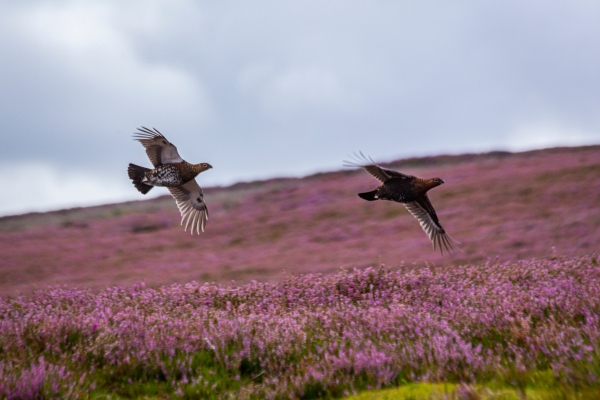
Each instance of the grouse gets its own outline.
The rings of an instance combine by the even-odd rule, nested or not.
[[[435,211],[427,195],[427,191],[444,183],[441,178],[421,179],[414,176],[383,168],[375,164],[373,160],[361,152],[355,155],[355,161],[344,161],[344,167],[360,167],[382,183],[382,184],[372,191],[358,194],[358,196],[367,201],[388,200],[402,203],[413,216],[419,221],[422,228],[427,234],[433,245],[434,250],[438,247],[443,255],[444,248],[451,253],[456,242],[447,234],[439,221]]]
[[[132,137],[144,146],[146,153],[155,169],[146,168],[130,163],[128,169],[128,174],[134,185],[142,194],[146,194],[155,186],[167,187],[176,202],[182,217],[181,226],[185,222],[185,232],[191,223],[191,235],[195,229],[198,234],[204,230],[208,216],[208,210],[203,197],[203,191],[194,179],[201,172],[213,168],[209,163],[191,164],[181,158],[175,146],[171,143],[155,128],[151,129],[142,126]]]

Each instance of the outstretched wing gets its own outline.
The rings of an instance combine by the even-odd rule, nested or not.
[[[375,164],[375,163],[371,158],[366,156],[361,152],[357,153],[354,153],[354,160],[344,160],[344,167],[356,168],[357,167],[365,169],[368,173],[378,180],[383,183],[393,178],[408,179],[413,178],[413,176],[405,174],[395,171],[383,168]]]
[[[426,194],[417,199],[416,201],[404,204],[408,211],[419,221],[421,226],[428,236],[432,243],[434,250],[438,247],[443,255],[444,248],[450,253],[453,249],[456,241],[449,236],[441,225],[434,209]]]
[[[185,224],[185,231],[187,231],[187,227],[191,224],[191,233],[192,235],[195,229],[199,235],[201,229],[204,233],[204,229],[208,218],[208,210],[203,198],[203,194],[202,190],[194,179],[182,185],[175,187],[167,187],[175,200],[182,217],[181,225]]]
[[[183,160],[178,153],[177,148],[171,143],[155,128],[151,129],[144,127],[138,129],[139,132],[133,133],[134,140],[138,140],[143,145],[150,160],[155,167],[156,167],[162,164],[173,164],[182,162]]]

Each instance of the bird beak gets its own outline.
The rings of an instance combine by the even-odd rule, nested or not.
[[[442,183],[446,183],[445,182],[442,178],[441,181]]]

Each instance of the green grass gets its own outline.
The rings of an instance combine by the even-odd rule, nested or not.
[[[91,399],[170,399],[174,398],[185,399],[219,399],[229,392],[237,392],[243,384],[260,383],[260,375],[254,370],[258,367],[249,361],[242,362],[240,370],[235,376],[214,359],[213,352],[205,351],[194,355],[191,361],[191,368],[201,379],[182,384],[173,384],[172,380],[175,379],[180,382],[182,377],[178,371],[178,362],[184,363],[184,357],[165,358],[161,363],[163,368],[150,369],[136,365],[119,368],[109,366],[96,370],[89,378],[97,383],[96,389],[91,392]]]
[[[457,399],[489,400],[520,400],[524,399],[533,400],[574,399],[596,399],[600,398],[600,390],[585,390],[579,391],[571,390],[567,391],[559,389],[528,388],[524,391],[517,389],[508,387],[492,389],[484,385],[463,386],[461,390],[455,384],[435,384],[421,383],[403,386],[398,388],[363,392],[357,395],[346,398],[346,400],[443,400]]]
[[[366,390],[349,397],[344,400],[442,400],[461,399],[476,400],[513,400],[592,399],[600,399],[600,387],[578,387],[574,385],[567,385],[556,379],[551,371],[540,371],[524,374],[518,378],[506,376],[505,379],[473,384],[445,383],[406,383],[394,388],[387,388],[376,390]],[[111,368],[96,372],[95,380],[101,385],[91,393],[90,399],[219,399],[249,383],[261,385],[261,367],[247,360],[243,362],[238,375],[234,377],[231,373],[218,366],[210,354],[202,353],[197,355],[193,362],[200,375],[204,377],[203,381],[179,385],[178,391],[159,373],[152,378],[147,375],[148,371],[118,371]],[[339,398],[345,389],[327,390],[318,384],[306,388],[303,399],[328,399]],[[357,387],[365,388],[366,384],[358,383]]]
[[[514,381],[509,383],[493,381],[482,384],[430,383],[415,383],[405,384],[395,388],[363,391],[354,396],[347,397],[346,400],[442,400],[458,399],[479,400],[519,400],[586,399],[600,399],[600,388],[567,386],[555,379],[551,371],[543,371],[525,375],[521,377],[520,382]]]

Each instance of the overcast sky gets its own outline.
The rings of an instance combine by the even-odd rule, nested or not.
[[[209,162],[215,167],[197,178],[202,187],[279,176],[300,176],[314,172],[339,169],[345,156],[360,149],[379,162],[409,156],[501,149],[518,150],[553,146],[600,143],[600,2],[510,1],[487,2],[306,1],[298,2],[264,1],[249,2],[165,0],[123,1],[0,1],[0,215],[144,198],[129,182],[125,169],[129,161],[150,167],[140,144],[130,139],[137,126],[158,127],[189,162]],[[160,189],[151,192],[154,196],[169,193]]]

